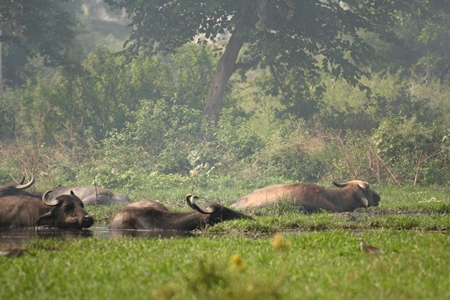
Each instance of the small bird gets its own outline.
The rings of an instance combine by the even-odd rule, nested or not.
[[[370,245],[366,244],[364,240],[360,239],[357,240],[360,242],[360,247],[362,251],[368,254],[376,255],[383,254],[384,254],[384,251],[380,249]]]
[[[0,252],[0,256],[6,256],[4,257],[14,258],[22,256],[24,253],[28,251],[28,249],[26,248],[20,248],[16,246],[3,250],[4,251]]]

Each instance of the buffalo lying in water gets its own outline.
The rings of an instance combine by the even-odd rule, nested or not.
[[[0,197],[18,195],[22,195],[32,197],[37,199],[41,199],[42,195],[43,194],[33,194],[26,191],[26,189],[30,188],[35,182],[35,178],[32,174],[30,180],[26,183],[24,183],[25,179],[25,177],[23,177],[21,181],[19,183],[13,182],[4,185],[0,187]]]
[[[278,201],[283,200],[292,201],[307,212],[314,212],[322,209],[333,212],[349,212],[361,207],[367,208],[370,206],[378,206],[380,201],[380,197],[375,191],[370,188],[369,183],[359,180],[354,180],[343,184],[332,182],[341,189],[331,189],[322,187],[315,184],[299,182],[287,184],[275,185],[256,190],[250,194],[243,197],[231,206],[242,209],[254,209],[277,203]]]
[[[203,209],[198,206],[193,200],[199,198],[194,195],[188,194],[185,199],[188,204],[193,210],[189,212],[171,212],[162,204],[156,201],[148,200],[143,200],[132,203],[123,208],[114,215],[109,226],[110,229],[144,229],[149,230],[153,229],[166,230],[176,230],[189,231],[216,224],[224,221],[236,219],[254,219],[251,217],[227,208],[215,202],[210,202],[205,205]]]
[[[25,195],[5,196],[1,198],[0,205],[0,228],[10,228],[27,227],[42,226],[65,229],[78,229],[87,228],[93,225],[94,221],[92,217],[84,210],[84,203],[72,193],[69,195],[61,195],[50,201],[43,199],[42,201]]]

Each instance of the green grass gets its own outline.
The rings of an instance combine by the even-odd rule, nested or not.
[[[51,297],[58,299],[165,299],[207,299],[220,295],[221,299],[422,299],[446,299],[450,297],[448,269],[450,262],[450,235],[441,233],[380,230],[359,232],[346,230],[331,230],[320,232],[293,232],[284,234],[284,242],[290,246],[283,250],[277,250],[271,245],[273,235],[230,235],[202,234],[193,238],[168,239],[150,238],[125,238],[106,240],[93,238],[74,240],[34,240],[29,243],[29,253],[17,259],[0,258],[1,299],[42,299]],[[361,252],[356,239],[361,237],[384,250],[387,254],[380,256],[370,256]],[[241,266],[232,263],[234,254],[243,262]]]
[[[28,242],[28,253],[21,257],[12,259],[0,257],[0,299],[128,299],[408,299],[450,299],[448,268],[450,264],[450,242],[449,189],[430,187],[408,187],[383,186],[374,188],[382,197],[381,206],[351,213],[333,214],[325,212],[309,215],[299,214],[291,204],[285,203],[250,213],[256,221],[240,220],[225,222],[185,238],[134,238],[128,237],[105,239],[94,237],[79,239],[33,239]],[[206,189],[195,193],[228,206],[236,200],[238,192],[218,189],[210,193]],[[122,206],[100,207],[86,206],[87,210],[97,219],[98,224],[107,224],[108,219]],[[171,209],[180,211],[187,210],[181,192],[173,190],[174,198],[158,198]],[[371,256],[359,251],[358,237],[384,250],[385,255]],[[282,232],[285,247],[276,250],[272,244],[275,232]]]

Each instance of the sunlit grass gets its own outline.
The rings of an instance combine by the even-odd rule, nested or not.
[[[282,242],[289,246],[280,251],[273,243],[277,238],[274,234],[242,236],[203,234],[193,238],[166,239],[152,238],[125,238],[106,240],[92,238],[77,240],[34,240],[28,243],[29,253],[17,259],[0,258],[1,299],[42,299],[50,297],[61,299],[90,298],[129,299],[208,299],[220,295],[224,299],[363,299],[445,299],[450,297],[450,291],[446,288],[450,283],[448,275],[450,236],[442,233],[380,230],[360,232],[344,230],[282,233]],[[357,238],[363,238],[366,242],[384,250],[385,255],[371,256],[360,251]]]

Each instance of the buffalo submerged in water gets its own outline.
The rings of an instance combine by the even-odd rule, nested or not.
[[[13,228],[41,226],[64,229],[77,229],[88,228],[93,225],[94,219],[85,211],[83,202],[72,192],[68,195],[61,195],[50,201],[46,200],[44,195],[42,201],[32,197],[23,195],[3,196],[0,200],[0,228]]]
[[[176,230],[189,231],[213,225],[220,222],[237,219],[249,219],[253,220],[253,218],[244,214],[238,212],[225,207],[215,202],[210,202],[205,204],[204,208],[200,208],[195,202],[198,197],[194,195],[188,194],[185,199],[187,204],[194,210],[189,212],[171,212],[165,206],[159,202],[151,200],[143,200],[132,203],[123,208],[114,215],[109,226],[110,229],[125,229],[166,230]]]

